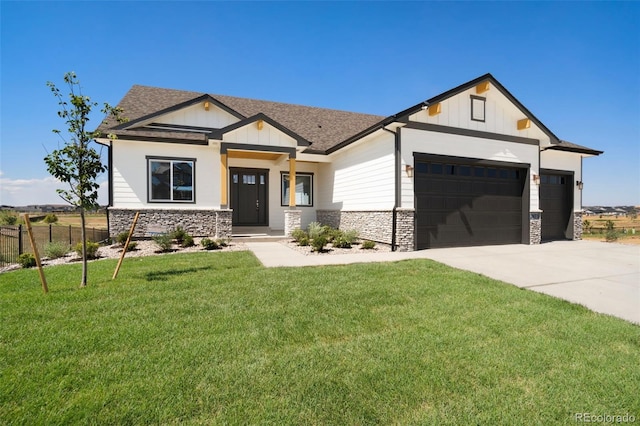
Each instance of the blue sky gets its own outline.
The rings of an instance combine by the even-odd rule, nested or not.
[[[600,157],[584,159],[583,205],[640,205],[640,2],[147,2],[0,2],[1,59],[0,146],[0,204],[18,205],[61,202],[55,192],[56,183],[48,174],[42,158],[60,142],[50,130],[65,127],[57,115],[57,103],[44,83],[52,81],[62,87],[62,75],[71,69],[77,73],[86,94],[96,101],[116,104],[133,84],[199,91],[384,115],[391,115],[490,71],[507,89],[560,138],[606,152]],[[99,113],[92,118],[96,127],[102,117]]]

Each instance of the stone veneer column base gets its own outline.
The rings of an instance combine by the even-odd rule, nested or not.
[[[573,229],[573,240],[582,240],[583,228],[583,213],[581,212],[574,212]]]
[[[402,252],[413,251],[415,250],[414,232],[415,222],[414,218],[416,210],[407,208],[398,208],[396,211],[396,240],[397,250]]]
[[[137,238],[148,237],[162,233],[170,232],[180,226],[190,235],[199,237],[212,236],[219,238],[230,238],[232,231],[232,210],[226,209],[198,210],[138,209],[128,209],[108,208],[109,224],[109,233],[112,238],[123,232],[129,232],[136,212],[141,212],[133,236]]]
[[[292,232],[296,229],[301,229],[301,220],[302,210],[284,210],[285,222],[285,226],[284,230],[285,236],[291,236]]]
[[[541,212],[532,212],[529,216],[530,238],[529,244],[541,244]]]
[[[329,210],[318,210],[316,213],[318,222],[326,225],[343,230],[357,230],[360,238],[377,242],[384,244],[391,245],[393,241],[393,210],[373,211],[351,211]],[[414,209],[396,209],[396,243],[398,251],[411,251],[415,250],[414,239]]]

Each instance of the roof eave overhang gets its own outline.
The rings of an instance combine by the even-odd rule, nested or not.
[[[203,94],[203,95],[193,98],[187,101],[176,104],[169,107],[121,124],[112,127],[112,129],[121,130],[130,129],[134,127],[138,127],[141,123],[147,122],[157,117],[200,103],[208,101],[241,120],[245,118],[244,116],[208,94]]]
[[[584,147],[570,147],[553,145],[543,149],[543,151],[550,150],[561,151],[566,152],[577,153],[589,156],[596,156],[600,155],[604,153],[603,151],[596,150]]]
[[[561,140],[537,118],[498,81],[489,73],[479,77],[422,102],[400,112],[396,114],[397,118],[406,120],[411,115],[431,105],[436,104],[471,88],[485,81],[488,81],[513,103],[524,115],[532,121],[549,137],[552,144],[557,144]]]

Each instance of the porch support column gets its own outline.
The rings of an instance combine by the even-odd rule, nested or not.
[[[227,157],[227,153],[220,153],[220,168],[221,172],[220,181],[220,198],[221,208],[227,208],[228,204],[228,184],[227,180],[228,174]]]
[[[295,158],[289,157],[289,191],[290,195],[289,200],[289,207],[296,207],[296,162]]]

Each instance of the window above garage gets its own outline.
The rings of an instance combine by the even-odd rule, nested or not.
[[[485,116],[486,98],[473,95],[471,95],[471,120],[476,121],[485,122]]]

